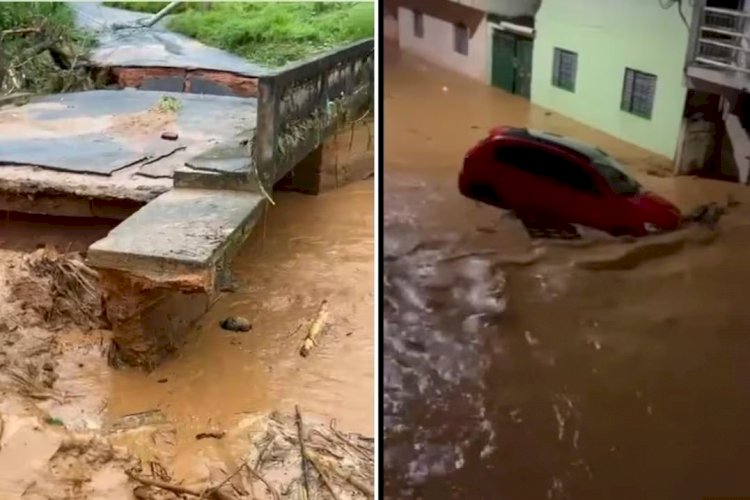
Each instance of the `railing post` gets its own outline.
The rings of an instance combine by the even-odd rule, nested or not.
[[[686,57],[686,66],[693,63],[698,52],[698,47],[702,23],[703,23],[705,0],[695,0],[692,12],[691,20],[689,28],[689,34]]]
[[[261,76],[259,80],[259,90],[257,112],[257,120],[255,142],[255,166],[258,177],[261,182],[265,182],[269,180],[262,177],[264,173],[271,169],[270,180],[275,176],[275,154],[277,146],[279,123],[279,95],[276,78],[272,76]],[[271,186],[262,186],[266,188]]]
[[[750,69],[750,57],[746,51],[750,49],[750,23],[748,17],[742,17],[742,36],[740,39],[740,48],[745,50],[740,50],[740,67],[746,70]],[[750,13],[750,2],[746,2],[743,9],[746,14]]]

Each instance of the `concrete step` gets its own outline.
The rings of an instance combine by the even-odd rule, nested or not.
[[[89,247],[86,261],[99,271],[104,292],[106,314],[112,329],[112,341],[108,356],[113,367],[123,364],[151,369],[180,347],[194,324],[211,306],[229,275],[229,264],[262,213],[266,200],[260,195],[248,192],[178,188],[161,195],[120,224],[105,237]]]
[[[163,285],[194,287],[211,291],[216,287],[216,275],[243,242],[261,213],[266,200],[260,195],[251,192],[195,189],[174,189],[161,195],[121,223],[104,238],[96,242],[88,249],[87,260],[92,267],[123,272]]]
[[[739,180],[740,184],[747,184],[750,179],[750,139],[747,132],[742,126],[737,116],[730,113],[725,118],[725,123],[726,131],[731,143],[738,172]]]

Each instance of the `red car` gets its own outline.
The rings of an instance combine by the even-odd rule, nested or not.
[[[616,236],[625,235],[639,236],[677,229],[683,220],[679,209],[662,197],[647,191],[627,173],[625,169],[606,153],[597,148],[555,134],[518,128],[503,127],[495,129],[467,153],[459,178],[459,189],[464,196],[505,209],[514,211],[529,229],[541,225],[548,227],[577,224],[601,230]]]

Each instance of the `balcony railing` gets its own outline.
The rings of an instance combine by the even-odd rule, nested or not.
[[[700,1],[696,3],[698,26],[697,31],[694,35],[695,45],[692,52],[693,62],[699,63],[721,69],[750,73],[750,13],[734,10],[702,6]]]

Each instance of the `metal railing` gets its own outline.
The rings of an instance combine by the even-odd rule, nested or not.
[[[696,5],[695,9],[700,9],[697,17],[698,23],[692,61],[716,68],[750,73],[750,13],[734,10]]]

